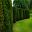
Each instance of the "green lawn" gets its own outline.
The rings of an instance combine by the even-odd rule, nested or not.
[[[28,18],[30,19],[26,19],[18,21],[14,24],[13,25],[13,32],[32,32],[32,17]]]

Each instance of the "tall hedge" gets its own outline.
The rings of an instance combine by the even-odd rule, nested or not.
[[[3,14],[2,4],[2,0],[0,0],[0,32],[4,31],[3,30],[2,28],[4,19]]]
[[[12,28],[13,20],[13,13],[12,8],[12,4],[11,0],[2,0],[3,10],[4,17],[3,26],[3,32],[12,32]]]

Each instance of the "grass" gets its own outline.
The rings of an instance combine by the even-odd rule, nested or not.
[[[13,32],[32,32],[32,17],[28,18],[30,19],[26,19],[18,21],[14,24],[13,25]]]

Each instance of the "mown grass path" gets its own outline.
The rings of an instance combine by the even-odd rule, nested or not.
[[[14,24],[13,25],[13,32],[32,32],[32,17],[28,18],[30,19],[26,19],[18,21]]]

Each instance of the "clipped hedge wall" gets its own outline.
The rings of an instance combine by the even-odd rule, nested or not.
[[[17,22],[15,21],[26,19],[30,17],[29,13],[29,9],[25,9],[14,7],[13,8],[13,19],[14,21],[12,22]]]

